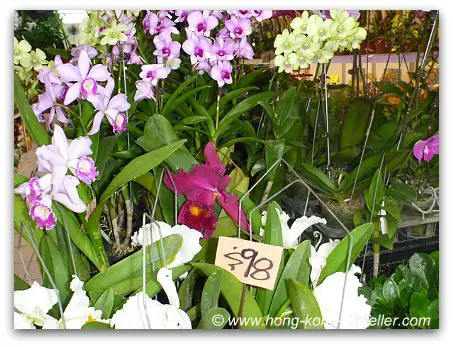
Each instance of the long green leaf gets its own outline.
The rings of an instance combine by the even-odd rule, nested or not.
[[[213,272],[224,271],[221,292],[222,295],[226,300],[231,310],[235,317],[238,317],[240,310],[243,285],[235,276],[213,264],[199,263],[193,263],[192,265],[196,268],[200,269],[206,276],[210,276]],[[246,289],[242,313],[242,317],[246,318],[241,326],[242,329],[265,329],[265,321],[261,319],[262,314],[256,302],[250,292]],[[254,319],[258,321],[254,322]]]
[[[31,107],[25,94],[24,90],[16,73],[14,75],[14,96],[15,102],[18,108],[26,128],[35,143],[39,146],[46,145],[50,143],[50,138],[46,131],[44,127],[38,120]]]
[[[168,109],[178,97],[186,87],[196,79],[196,75],[193,75],[185,81],[174,91],[170,97],[166,102],[162,110],[162,114],[166,114]]]
[[[203,315],[209,310],[218,306],[218,301],[222,284],[224,271],[213,272],[209,277],[206,282],[203,290],[200,304],[201,306],[201,314]]]
[[[308,285],[308,280],[310,272],[310,268],[309,259],[311,255],[311,244],[309,240],[305,240],[295,249],[288,261],[281,275],[274,293],[269,310],[269,316],[274,317],[280,308],[288,297],[287,284],[287,279],[296,279],[306,285]]]
[[[141,276],[143,269],[143,249],[140,250],[110,267],[105,271],[98,274],[90,279],[84,286],[86,291],[94,291],[105,290],[111,286],[114,290],[117,295],[124,294],[119,290],[117,285],[123,286],[127,286],[130,280]],[[147,276],[151,276],[153,266],[157,270],[165,265],[161,248],[161,242],[165,253],[165,259],[169,264],[173,261],[182,244],[183,240],[180,235],[174,234],[166,237],[146,247],[146,257],[145,261],[147,272]],[[116,291],[114,286],[117,286]],[[151,256],[151,249],[153,253]]]
[[[336,272],[346,272],[346,268],[349,249],[350,235],[347,235],[333,250],[327,257],[325,266],[321,271],[317,284],[318,285],[328,276]],[[350,258],[350,266],[352,265],[359,254],[370,238],[373,231],[373,223],[367,223],[358,227],[351,232],[352,238],[352,248]]]
[[[289,279],[287,284],[288,288],[288,292],[291,302],[291,306],[296,317],[299,317],[299,328],[304,329],[323,329],[322,314],[316,299],[312,291],[307,286],[300,282],[290,279]]]
[[[201,319],[196,329],[202,329],[211,330],[222,329],[229,321],[230,315],[226,309],[220,307],[216,307],[210,309],[203,314],[202,313]]]

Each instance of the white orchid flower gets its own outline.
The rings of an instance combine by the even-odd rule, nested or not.
[[[117,329],[192,329],[190,319],[186,313],[179,309],[179,298],[177,294],[175,285],[171,278],[172,274],[170,269],[166,268],[162,268],[158,271],[157,278],[169,300],[169,304],[163,304],[156,300],[152,300],[149,296],[142,292],[140,292],[130,297],[123,307],[114,314],[110,322],[111,326]]]
[[[132,239],[132,246],[136,247],[144,245],[144,236],[146,235],[145,241],[147,245],[151,244],[151,240],[154,242],[160,240],[160,239],[170,235],[177,234],[182,236],[183,240],[182,246],[171,263],[167,264],[167,268],[172,268],[191,261],[197,253],[201,250],[201,246],[199,240],[203,237],[201,233],[184,225],[176,225],[172,227],[164,222],[158,221],[155,223],[146,225],[133,234]]]
[[[296,248],[298,244],[298,239],[306,229],[310,227],[315,224],[319,224],[320,223],[325,224],[328,222],[323,218],[315,216],[306,217],[308,216],[303,216],[299,218],[294,221],[291,227],[288,226],[288,222],[290,218],[284,211],[277,209],[277,213],[279,217],[281,225],[283,240],[283,246],[286,248]],[[263,210],[261,222],[264,226],[266,223],[267,212]],[[260,231],[260,236],[264,236],[264,231],[262,228]]]
[[[294,51],[295,42],[296,38],[294,34],[289,32],[287,29],[284,29],[282,33],[277,35],[275,40],[274,43],[274,47],[276,48],[275,53],[275,55],[279,55],[283,53],[287,54],[292,52],[293,51]]]
[[[304,11],[301,17],[297,17],[293,19],[290,25],[293,30],[293,33],[296,35],[301,33],[306,35],[308,22],[309,15],[307,11]]]
[[[343,288],[345,279],[345,273],[337,272],[325,278],[323,282],[314,289],[314,294],[319,306],[323,320],[325,329],[337,329],[338,325],[342,329],[366,329],[370,323],[371,306],[366,303],[366,298],[362,295],[358,295],[358,290],[362,285],[358,278],[351,273],[347,273],[347,278],[345,290],[340,325],[339,318],[343,292]]]
[[[25,290],[14,291],[14,306],[17,311],[14,315],[14,325],[15,329],[35,329],[34,325],[43,326],[47,320],[52,319],[47,313],[58,301],[56,290],[43,287],[36,282],[34,282],[30,288]]]
[[[83,291],[83,283],[77,276],[73,276],[73,279],[70,284],[70,289],[74,292],[71,298],[63,313],[66,329],[80,329],[85,323],[98,321],[101,322],[108,323],[108,321],[101,318],[103,312],[101,311],[89,306],[89,299],[84,289]],[[43,326],[43,329],[64,329],[64,327],[62,319],[58,320],[52,317],[46,320]]]
[[[315,288],[318,280],[322,270],[326,264],[326,260],[329,254],[337,247],[340,242],[340,239],[335,240],[329,239],[329,241],[320,245],[317,251],[312,245],[311,250],[311,256],[309,260],[311,267],[310,280]],[[353,274],[360,274],[362,269],[354,264],[352,264],[349,272]]]

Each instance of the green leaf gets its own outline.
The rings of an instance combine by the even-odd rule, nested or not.
[[[187,277],[183,280],[179,288],[178,296],[180,301],[180,309],[184,310],[185,311],[189,310],[193,305],[192,304],[193,300],[194,288],[196,277],[197,275],[196,270],[193,270],[188,273]]]
[[[144,135],[136,140],[137,144],[147,151],[150,152],[155,150],[163,146],[171,144],[180,140],[169,121],[161,115],[155,115],[150,117],[145,126]],[[187,149],[183,146],[179,147],[174,153],[165,160],[175,172],[182,169],[188,173],[197,162]]]
[[[227,302],[234,316],[237,318],[240,310],[242,293],[244,285],[232,274],[212,264],[200,263],[193,263],[192,265],[196,268],[200,269],[206,276],[210,276],[213,272],[224,271],[222,284],[221,293]],[[262,314],[256,302],[250,292],[251,291],[246,290],[243,304],[242,317],[247,318],[242,326],[241,324],[241,329],[265,329],[265,322],[261,319]],[[254,318],[258,320],[259,324],[254,324],[253,320]]]
[[[280,308],[288,297],[287,282],[288,279],[295,279],[307,286],[308,285],[311,268],[309,261],[311,254],[311,244],[309,240],[306,240],[299,244],[288,260],[280,277],[268,312],[269,316],[274,317]]]
[[[420,279],[422,287],[426,289],[430,289],[433,283],[434,262],[433,258],[426,254],[419,253],[415,253],[409,260],[409,268],[412,274]]]
[[[196,88],[194,88],[186,92],[170,103],[166,103],[163,110],[162,111],[162,115],[164,116],[168,116],[180,105],[185,102],[195,94],[201,90],[206,89],[204,88],[209,88],[212,86],[206,85],[202,86],[200,86]]]
[[[29,286],[25,281],[20,278],[15,274],[14,275],[14,291],[21,290],[25,290],[30,288],[30,284]]]
[[[253,86],[249,87],[248,87],[236,89],[228,93],[224,96],[220,98],[219,107],[222,110],[228,102],[235,99],[241,95],[250,91],[254,90],[258,90],[259,88]],[[209,108],[207,112],[211,117],[215,116],[217,107],[217,102],[214,102]]]
[[[263,101],[268,99],[273,96],[273,91],[265,91],[267,92],[262,92],[251,96],[241,102],[232,108],[222,119],[219,124],[219,127],[216,132],[214,136],[214,141],[218,138],[224,129],[231,123],[246,112],[255,107],[259,101]]]
[[[105,290],[116,285],[114,292],[119,295],[123,294],[122,288],[130,288],[130,281],[137,277],[141,277],[143,270],[143,248],[133,254],[117,263],[111,266],[105,271],[98,274],[91,278],[84,286],[86,291]],[[164,266],[163,255],[161,249],[163,247],[167,263],[171,263],[174,259],[182,244],[183,240],[180,235],[174,234],[166,237],[146,247],[146,262],[147,276],[151,276],[152,268],[157,270]],[[151,256],[151,249],[153,253]]]
[[[109,324],[100,322],[87,322],[89,323],[85,323],[81,328],[83,330],[98,330],[113,329]]]
[[[394,180],[391,184],[388,194],[397,200],[401,202],[403,201],[412,202],[416,200],[417,196],[417,194],[415,190],[411,185],[407,184],[404,183],[399,180]]]
[[[164,106],[162,110],[162,114],[166,115],[168,109],[174,102],[186,87],[190,84],[196,79],[197,75],[193,75],[185,81],[171,94],[170,98],[166,101]]]
[[[356,146],[360,146],[365,138],[369,118],[371,114],[372,106],[371,102],[364,98],[358,98],[349,103],[341,128],[339,148],[342,150],[348,147]]]
[[[99,298],[94,305],[94,309],[95,308],[102,311],[102,318],[105,319],[109,319],[111,315],[113,307],[115,294],[114,293],[112,288],[108,288]]]
[[[196,329],[208,329],[206,330],[222,329],[229,321],[230,315],[226,309],[218,307],[210,309],[203,314],[202,313],[201,319]]]
[[[325,265],[316,284],[319,285],[328,276],[336,272],[344,272],[350,269],[346,269],[347,260],[349,251],[349,244],[351,236],[347,234],[327,257]],[[373,223],[367,223],[358,227],[351,232],[352,238],[352,248],[350,258],[350,266],[352,265],[359,254],[370,238],[373,231]]]
[[[368,208],[370,212],[372,211],[377,214],[382,204],[382,200],[384,196],[384,189],[383,178],[384,172],[377,170],[373,176],[371,181],[370,186],[365,196],[366,203]],[[373,209],[374,206],[374,211]]]
[[[39,146],[48,145],[50,142],[50,137],[47,133],[43,125],[38,120],[29,103],[19,79],[16,73],[14,73],[14,99],[17,106],[19,110],[21,117],[28,132],[35,143]]]
[[[399,289],[397,285],[393,280],[389,279],[384,283],[382,290],[382,293],[385,301],[389,304],[390,307],[394,307],[396,305],[400,295],[399,294]]]
[[[309,184],[322,192],[331,196],[335,195],[337,188],[330,178],[323,172],[317,168],[311,165],[305,164],[301,164],[301,173],[304,178],[307,179]]]
[[[323,329],[323,324],[321,312],[316,299],[312,291],[307,286],[300,282],[290,279],[289,279],[287,284],[289,297],[291,301],[291,305],[294,315],[299,318],[299,328],[304,329]],[[303,324],[303,322],[308,322],[308,324]],[[316,324],[318,320],[320,324]],[[307,317],[311,318],[308,321]]]
[[[281,159],[284,153],[285,145],[285,139],[281,139],[277,140],[270,140],[266,141],[265,146],[265,155],[267,170],[269,170],[275,163]],[[269,181],[273,181],[279,166],[277,163],[273,168],[267,175],[266,177]]]
[[[218,306],[218,301],[222,284],[224,271],[213,272],[209,277],[206,282],[203,290],[200,304],[201,306],[201,312],[202,316],[209,310]]]
[[[428,317],[428,309],[431,305],[431,301],[425,296],[419,293],[413,293],[410,300],[410,317],[413,318],[413,317],[418,318],[419,322],[422,323],[428,323],[424,321],[424,317]],[[429,328],[429,326],[419,324],[421,325],[417,326],[420,328]]]
[[[265,230],[264,237],[264,243],[277,246],[283,247],[283,240],[281,224],[279,216],[277,210],[279,207],[277,203],[273,201],[268,205],[267,210]]]

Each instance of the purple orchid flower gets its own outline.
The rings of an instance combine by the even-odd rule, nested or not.
[[[169,59],[170,58],[178,58],[180,55],[181,44],[177,41],[173,41],[166,35],[159,34],[158,36],[155,36],[153,41],[155,45],[156,49],[153,54],[161,58]]]
[[[239,18],[251,18],[252,16],[253,15],[251,10],[233,10],[235,11],[230,11],[231,13],[229,14],[237,16]]]
[[[246,18],[238,18],[234,16],[233,15],[230,19],[225,21],[225,26],[228,30],[232,38],[236,38],[241,39],[246,36],[252,33],[251,23],[250,19]]]
[[[218,24],[218,19],[214,16],[209,13],[209,11],[193,11],[188,15],[187,20],[189,25],[188,28],[197,36],[210,36],[210,31],[215,28]]]
[[[192,228],[203,227],[203,230],[195,229],[204,233],[205,238],[210,237],[214,231],[213,228],[214,206],[215,200],[237,224],[239,219],[239,206],[237,197],[228,193],[226,189],[230,181],[230,177],[225,175],[226,167],[222,163],[219,158],[212,142],[208,142],[204,150],[205,164],[198,164],[194,166],[191,172],[187,173],[181,170],[175,175],[171,176],[176,187],[178,195],[185,195],[187,199],[178,216],[178,223],[187,225]],[[245,213],[241,210],[241,226],[246,230],[250,229]],[[174,186],[168,174],[164,176],[164,182],[170,189],[174,191]]]
[[[38,96],[38,103],[32,105],[32,109],[40,122],[46,122],[42,115],[44,112],[49,111],[49,116],[47,121],[49,129],[54,119],[56,113],[57,116],[57,120],[63,123],[69,123],[69,119],[67,118],[65,113],[63,109],[59,104],[61,105],[65,98],[68,88],[63,85],[52,85],[49,74],[44,77],[45,82],[46,92]]]
[[[175,23],[182,23],[187,21],[187,20],[188,15],[193,11],[189,10],[177,10],[176,9],[175,14],[177,18],[175,19]]]
[[[226,11],[222,10],[213,10],[212,12],[211,10],[211,15],[215,16],[218,20],[222,20],[224,17],[223,11],[224,12]]]
[[[70,61],[70,63],[75,64],[73,65],[77,64],[80,54],[81,51],[85,51],[90,59],[91,59],[95,58],[98,54],[97,50],[93,47],[87,45],[87,44],[83,44],[76,47],[71,50],[71,54],[73,58]]]
[[[260,22],[267,19],[271,18],[273,14],[273,11],[271,10],[251,10],[252,14],[255,18],[256,20]]]
[[[418,159],[418,161],[424,160],[428,162],[435,156],[433,155],[439,154],[439,135],[437,134],[423,141],[419,141],[415,144],[413,148],[413,152],[414,156]]]
[[[150,80],[138,80],[140,81],[136,81],[136,87],[137,89],[136,93],[134,97],[134,101],[137,102],[145,99],[149,99],[156,100],[154,90],[155,86],[152,84]]]
[[[42,172],[52,173],[52,194],[56,194],[65,178],[68,169],[78,178],[88,185],[95,180],[98,175],[93,160],[87,156],[92,154],[91,146],[92,142],[89,137],[80,137],[69,142],[62,128],[55,124],[51,145],[43,146],[39,147],[36,151],[36,155],[38,159],[38,170]]]
[[[114,80],[109,77],[103,94],[88,97],[88,99],[98,111],[94,117],[92,129],[86,135],[93,135],[99,131],[102,120],[105,116],[113,128],[114,133],[122,132],[126,130],[127,117],[123,114],[130,106],[127,100],[127,96],[121,93],[116,95],[112,98],[111,97],[114,87]]]
[[[154,13],[148,10],[145,12],[147,12],[142,22],[142,23],[145,33],[147,32],[151,35],[154,35],[158,33],[159,25],[159,20],[158,16]]]
[[[234,57],[235,42],[231,39],[229,39],[217,38],[217,39],[213,44],[211,50],[211,56],[210,60],[213,64],[217,61],[228,61],[233,59]]]
[[[221,87],[225,84],[231,84],[232,82],[232,65],[227,61],[219,61],[217,64],[212,67],[211,72],[211,78],[212,78],[217,81],[219,87]]]
[[[183,43],[182,48],[190,57],[191,62],[194,66],[197,62],[201,62],[205,61],[210,58],[211,54],[211,50],[212,44],[207,38],[203,37],[198,37],[194,35]]]
[[[254,51],[252,47],[248,41],[247,42],[247,38],[243,38],[242,40],[237,43],[237,52],[236,54],[238,58],[253,59],[254,55]]]
[[[150,65],[145,65],[141,66],[142,70],[139,76],[143,79],[145,80],[149,80],[150,81],[152,85],[157,86],[159,80],[164,79],[166,79],[171,71],[171,69],[167,67],[163,64],[148,64]]]
[[[170,19],[166,17],[162,18],[160,18],[158,23],[157,32],[159,34],[166,35],[169,37],[173,34],[179,34],[179,32],[175,26],[175,22],[174,22]]]
[[[85,99],[90,95],[95,95],[100,91],[97,82],[102,81],[106,81],[110,75],[110,74],[105,66],[100,64],[91,67],[91,62],[86,51],[80,51],[77,68],[71,64],[63,64],[56,67],[56,69],[62,80],[67,83],[74,82],[77,83],[72,84],[66,94],[64,104],[68,105],[80,96]]]

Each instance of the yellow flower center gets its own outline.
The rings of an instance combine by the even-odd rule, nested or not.
[[[88,323],[92,322],[96,322],[96,321],[95,317],[94,319],[92,315],[88,315],[87,320]]]
[[[189,208],[190,213],[194,216],[198,216],[202,213],[202,209],[200,207],[193,205]]]

